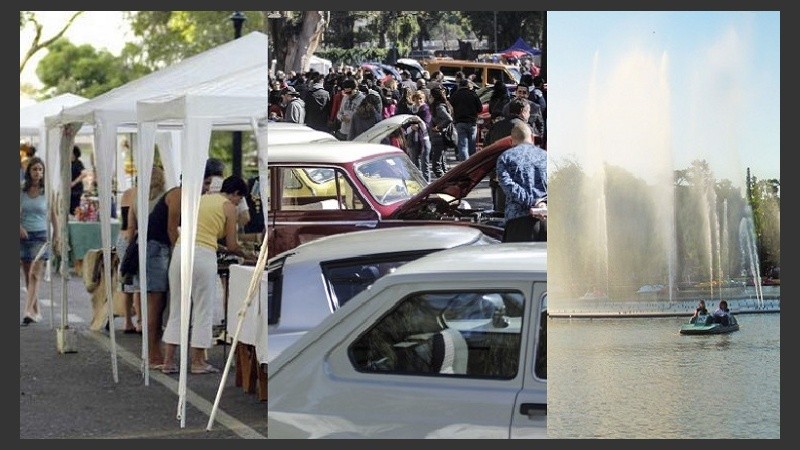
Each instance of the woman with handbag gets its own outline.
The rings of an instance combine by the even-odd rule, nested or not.
[[[446,162],[445,151],[448,146],[455,148],[453,143],[448,144],[445,134],[454,127],[453,122],[453,111],[452,107],[448,101],[444,90],[440,87],[435,87],[431,89],[431,95],[432,99],[431,108],[433,112],[431,121],[432,125],[430,136],[431,140],[431,149],[430,158],[432,175],[436,177],[440,177],[448,170]]]

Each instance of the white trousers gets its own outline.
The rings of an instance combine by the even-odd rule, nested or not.
[[[206,349],[212,347],[212,320],[213,302],[218,300],[216,296],[217,264],[216,251],[200,246],[195,246],[194,263],[192,268],[191,313],[191,323],[190,346],[194,348],[202,348]],[[181,300],[181,280],[180,243],[174,247],[169,268],[169,315],[162,339],[166,343],[180,346]]]

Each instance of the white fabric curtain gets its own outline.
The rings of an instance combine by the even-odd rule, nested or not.
[[[148,226],[149,194],[151,179],[151,173],[153,164],[156,127],[153,122],[139,123],[137,144],[135,155],[135,161],[138,171],[137,193],[136,198],[138,239],[139,277],[141,298],[142,330],[142,359],[144,363],[145,385],[149,385],[149,347],[148,332],[150,324],[148,322],[148,310],[150,306],[148,302],[147,289],[146,256]]]
[[[203,176],[210,143],[212,120],[208,118],[188,118],[183,129],[181,159],[181,166],[183,170],[183,179],[181,193],[181,220],[180,235],[181,291],[180,356],[178,417],[181,422],[181,427],[185,427],[187,369],[188,354],[189,320],[191,308],[192,271],[194,258],[195,240],[197,232],[197,220],[200,197],[202,192]],[[204,157],[197,157],[201,154],[207,155]]]
[[[159,131],[156,135],[155,141],[158,147],[161,160],[163,165],[165,176],[165,186],[167,190],[180,184],[181,162],[178,156],[181,145],[181,132],[177,130]]]
[[[95,124],[94,131],[95,165],[95,181],[97,185],[99,201],[99,213],[104,266],[104,275],[106,280],[111,280],[111,221],[110,223],[112,189],[111,185],[116,148],[116,132],[118,124],[112,121],[98,120]],[[112,283],[108,282],[105,286],[105,293],[108,316],[112,354],[112,372],[114,381],[118,383],[118,374],[112,292]]]

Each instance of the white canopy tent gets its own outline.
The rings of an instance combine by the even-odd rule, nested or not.
[[[89,101],[84,97],[69,93],[65,93],[37,103],[20,108],[20,137],[27,137],[36,138],[36,140],[41,146],[46,140],[45,135],[46,131],[45,118],[60,112],[65,108],[71,107]],[[87,125],[80,129],[79,134],[91,135],[93,132],[93,128]]]
[[[267,116],[268,63],[266,46],[259,55],[251,55],[251,66],[193,87],[183,93],[161,96],[137,102],[140,143],[137,154],[146,174],[153,161],[152,136],[159,127],[178,127],[182,130],[181,165],[184,169],[181,193],[181,242],[180,251],[181,273],[181,328],[178,417],[181,421],[181,427],[185,426],[185,404],[187,369],[189,322],[191,307],[192,270],[194,259],[194,245],[185,245],[195,241],[197,225],[197,212],[200,200],[204,168],[207,159],[212,129],[251,131],[256,134],[259,120],[265,120]],[[146,194],[150,181],[146,176],[141,178],[138,187],[139,208],[146,207]],[[146,255],[146,246],[140,241],[139,251],[140,267],[144,267]],[[138,225],[141,233],[146,233],[147,227],[146,217],[139,217]],[[259,157],[259,173],[264,173],[266,166]],[[146,274],[139,274],[143,288],[146,282]]]
[[[267,37],[262,33],[255,32],[216,47],[133,81],[86,102],[66,109],[57,114],[46,118],[48,133],[47,149],[49,153],[60,153],[62,161],[68,161],[76,129],[87,123],[94,125],[94,141],[97,160],[97,175],[101,217],[101,235],[104,252],[105,278],[110,279],[110,267],[111,229],[110,225],[111,165],[116,147],[116,134],[121,127],[137,127],[136,101],[144,99],[186,92],[192,87],[223,76],[244,67],[252,67],[253,61],[265,58],[267,51]],[[139,146],[150,146],[151,161],[137,161],[139,169],[139,185],[148,189],[155,134],[155,130],[140,138]],[[167,175],[180,173],[175,168],[178,161],[172,158],[172,153],[162,151],[161,155]],[[191,137],[192,141],[179,144],[173,143],[173,148],[194,148],[198,140],[203,141],[201,136],[184,128],[182,135]],[[109,321],[111,325],[112,353],[112,369],[115,381],[118,381],[117,373],[112,308],[109,308]],[[59,228],[64,236],[66,232],[67,196],[62,196],[59,214]],[[62,296],[62,328],[66,327],[67,296],[65,287]],[[145,294],[142,298],[144,337],[147,331],[147,304]],[[65,186],[69,181],[69,164],[61,164],[61,178]],[[106,300],[111,304],[111,285],[106,284]],[[62,258],[61,272],[63,277],[69,276]],[[145,384],[149,379],[149,371],[145,363]],[[66,242],[62,239],[62,254],[66,254]],[[188,209],[189,205],[182,202],[182,210]],[[146,342],[143,338],[143,353],[146,353]],[[266,70],[263,83],[266,90]],[[148,196],[139,195],[139,201]],[[202,164],[192,160],[189,164]],[[187,161],[183,154],[180,161]]]
[[[324,75],[328,74],[332,67],[332,61],[319,57],[315,55],[311,55],[309,62],[309,69],[312,69]]]

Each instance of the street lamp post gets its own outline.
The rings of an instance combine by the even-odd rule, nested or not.
[[[232,174],[235,176],[242,177],[242,131],[234,131],[232,135]],[[240,11],[234,11],[229,18],[233,24],[234,30],[234,38],[237,39],[241,37],[242,26],[247,17]]]

